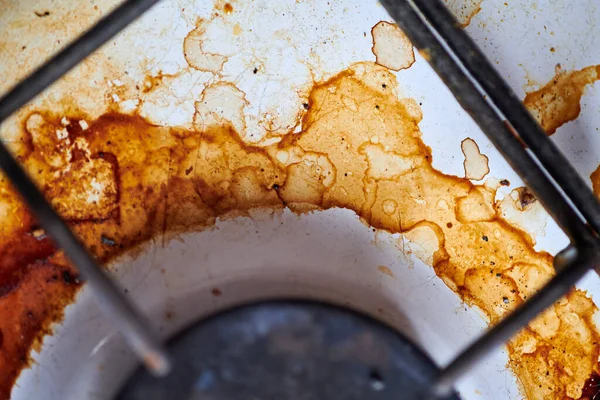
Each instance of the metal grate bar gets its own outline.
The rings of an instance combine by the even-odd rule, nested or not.
[[[42,193],[15,159],[5,145],[0,140],[0,166],[32,211],[41,225],[65,253],[94,291],[104,312],[112,318],[132,349],[149,370],[157,375],[165,375],[170,369],[170,361],[157,336],[151,326],[134,306],[124,295],[121,290],[96,263],[59,215],[55,212]],[[7,94],[0,99],[0,122],[31,100],[94,51],[110,39],[152,6],[158,0],[128,0],[117,8],[16,86]]]
[[[448,52],[440,37],[430,30],[426,22],[413,7],[411,0],[380,0],[390,15],[406,33],[416,47],[420,50],[431,65],[452,92],[461,105],[478,125],[540,201],[556,222],[572,240],[583,234],[590,232],[575,210],[568,204],[559,190],[548,178],[546,174],[540,167],[529,155],[511,129],[507,126],[494,109],[484,98],[475,84],[456,61],[452,54]]]
[[[506,341],[531,319],[566,293],[583,274],[598,263],[598,244],[596,236],[579,216],[579,211],[596,232],[600,232],[600,206],[581,178],[528,113],[506,84],[465,33],[460,30],[452,17],[439,0],[380,0],[383,5],[415,44],[426,56],[428,60],[465,109],[486,134],[569,237],[574,244],[556,256],[555,266],[559,272],[553,280],[522,306],[509,315],[463,352],[440,373],[433,388],[436,395],[445,395],[451,390],[453,383],[494,347]],[[155,334],[143,317],[95,262],[58,214],[53,209],[5,146],[0,141],[0,166],[44,227],[88,281],[106,312],[112,317],[132,348],[149,369],[159,375],[168,372],[169,360]],[[0,99],[0,123],[27,103],[152,6],[158,0],[128,0],[33,73]],[[523,147],[521,143],[493,107],[500,110],[543,165],[543,170]],[[546,171],[564,191],[559,190],[549,178]],[[493,104],[481,95],[484,91]],[[569,201],[577,208],[572,208]]]
[[[446,84],[461,105],[475,121],[569,237],[572,244],[555,258],[555,267],[559,272],[545,287],[474,342],[441,371],[432,388],[433,393],[438,396],[447,395],[452,389],[454,382],[481,360],[485,354],[508,340],[533,318],[568,292],[577,281],[590,269],[598,265],[599,248],[595,233],[585,223],[574,208],[569,204],[570,198],[565,196],[549,178],[547,172],[541,168],[525,149],[519,139],[494,108],[495,104],[485,99],[491,97],[484,88],[491,89],[490,85],[483,86],[475,77],[492,75],[483,63],[477,64],[477,75],[470,70],[474,65],[463,65],[460,58],[451,50],[456,47],[445,41],[455,39],[456,35],[445,36],[450,29],[459,30],[457,23],[438,0],[418,1],[424,9],[428,7],[428,15],[441,8],[446,11],[437,15],[437,24],[444,24],[446,30],[442,33],[435,30],[413,0],[379,0],[382,4]],[[529,137],[534,155],[542,148],[546,158],[541,160],[545,168],[551,153],[554,161],[561,155],[556,148],[549,145],[550,141],[540,127],[529,117],[536,128],[522,135]],[[587,209],[593,215],[594,207],[598,205],[596,199],[592,198],[593,205]],[[590,201],[587,195],[579,193],[579,201]],[[469,52],[480,52],[471,41]],[[564,159],[560,167],[570,164]],[[564,193],[570,197],[573,188]],[[525,123],[520,129],[530,129]],[[498,91],[496,95],[502,98],[502,92]],[[516,119],[507,114],[509,121]],[[517,108],[524,109],[520,102]],[[583,184],[580,189],[587,190]],[[505,106],[504,111],[511,112]]]
[[[495,325],[486,331],[487,332],[466,348],[445,367],[439,373],[432,388],[433,392],[441,398],[451,393],[455,382],[472,369],[475,364],[479,362],[493,349],[502,345],[521,330],[526,324],[565,295],[581,278],[585,273],[598,264],[598,255],[596,249],[584,248],[580,250],[573,247],[569,247],[556,256],[554,264],[559,271],[550,281],[525,303],[516,309]]]
[[[495,105],[519,134],[524,143],[529,147],[552,177],[585,218],[598,235],[600,233],[600,204],[588,185],[564,155],[548,137],[521,102],[510,87],[481,52],[473,41],[456,23],[447,9],[440,1],[422,0],[413,0],[414,4],[427,19],[431,25],[445,40],[447,44],[469,72],[480,85]]]

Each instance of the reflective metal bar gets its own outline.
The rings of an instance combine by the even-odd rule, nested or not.
[[[563,194],[551,180],[549,176],[523,147],[520,140],[498,112],[494,104],[484,97],[486,93],[444,41],[444,37],[432,27],[411,0],[380,0],[390,15],[398,24],[446,84],[461,105],[470,115],[548,211],[557,223],[571,239],[574,246],[563,251],[555,260],[555,267],[558,271],[557,275],[542,289],[457,356],[447,367],[442,370],[432,388],[433,394],[440,396],[448,395],[456,381],[493,349],[507,341],[533,318],[568,292],[579,279],[590,269],[598,265],[599,246],[596,236]],[[457,25],[452,17],[445,16],[451,24]],[[428,0],[429,5],[438,0]],[[543,139],[549,141],[542,131]],[[540,133],[530,133],[534,136]]]
[[[501,111],[508,121],[515,129],[523,141],[537,157],[544,167],[597,233],[600,234],[600,204],[589,186],[539,125],[534,119],[513,91],[479,49],[467,33],[460,28],[444,5],[438,0],[412,0],[415,5],[437,32],[443,37],[445,42],[483,89],[497,108]]]
[[[14,158],[4,144],[0,141],[0,166],[29,207],[41,225],[64,252],[93,290],[104,312],[112,318],[136,354],[152,373],[164,376],[170,369],[170,361],[151,325],[125,296],[120,288],[114,283],[89,254],[64,221],[53,209],[44,196]],[[128,0],[101,20],[93,27],[39,68],[0,99],[0,122],[24,105],[142,14],[158,0]]]
[[[555,257],[555,268],[559,271],[555,277],[525,303],[492,327],[482,336],[466,348],[452,361],[440,371],[433,386],[433,391],[436,396],[442,397],[446,396],[452,392],[455,381],[472,369],[476,363],[481,362],[491,349],[501,346],[540,313],[564,296],[587,271],[599,265],[597,249],[584,247],[579,248],[569,247]]]
[[[539,200],[557,223],[572,240],[591,233],[576,211],[569,204],[559,190],[525,149],[520,141],[506,124],[493,107],[484,97],[473,81],[445,46],[441,38],[433,32],[423,16],[416,11],[411,0],[379,0],[382,4],[446,84],[461,105],[479,126]]]

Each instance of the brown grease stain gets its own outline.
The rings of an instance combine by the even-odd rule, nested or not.
[[[323,83],[315,84],[309,97],[299,133],[288,133],[280,143],[262,147],[246,145],[229,125],[205,126],[202,131],[155,126],[138,116],[108,113],[92,121],[74,111],[67,117],[70,123],[65,126],[61,116],[41,110],[28,116],[23,123],[25,150],[18,156],[93,255],[103,263],[159,235],[201,230],[214,224],[217,217],[244,215],[257,206],[280,210],[285,206],[298,213],[336,207],[352,209],[372,227],[409,235],[417,229],[431,231],[438,242],[432,263],[438,276],[468,303],[480,307],[493,324],[525,300],[554,274],[551,255],[535,251],[530,236],[501,219],[494,201],[495,187],[472,184],[469,180],[443,174],[432,167],[431,150],[422,142],[418,124],[421,119],[420,107],[411,99],[397,100],[395,76],[386,69],[370,63],[358,63]],[[78,285],[63,257],[44,239],[36,239],[37,226],[5,180],[0,186],[0,215],[8,218],[0,233],[0,248],[13,255],[1,261],[0,329],[3,339],[0,357],[0,397],[7,398],[18,373],[26,364],[29,348],[47,332],[51,322],[59,320],[65,305],[72,301]],[[586,380],[598,369],[598,335],[591,320],[596,307],[582,291],[574,291],[516,336],[509,346],[510,365],[517,374],[528,398],[580,398]],[[86,120],[85,130],[77,121]],[[211,294],[222,295],[216,287]]]
[[[562,72],[558,67],[556,76],[544,86],[538,90],[528,93],[523,101],[524,104],[548,135],[552,135],[559,127],[568,122],[575,120],[579,115],[581,111],[580,101],[583,95],[585,86],[592,84],[600,79],[600,65],[589,66],[577,71],[569,72]]]
[[[394,275],[392,271],[389,267],[381,265],[379,267],[378,265],[378,270],[382,273],[388,276],[393,277],[394,277]]]

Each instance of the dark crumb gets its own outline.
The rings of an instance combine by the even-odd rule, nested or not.
[[[382,84],[382,88],[385,88],[383,89],[387,88],[387,85],[386,84]]]
[[[40,11],[36,11],[34,12],[37,17],[45,17],[50,15],[50,12],[48,11],[38,12]]]
[[[272,188],[274,189],[272,190],[278,191],[280,188],[281,187],[277,184],[273,184]]]
[[[529,205],[536,202],[537,198],[525,187],[519,188],[519,197],[521,208],[525,208]]]
[[[303,105],[304,109],[308,110],[310,109],[310,105],[307,103],[303,103]]]
[[[506,179],[501,180],[499,183],[501,184],[499,185],[506,186],[510,186],[510,182]]]
[[[73,275],[68,271],[64,270],[62,274],[62,278],[65,284],[66,284],[68,285],[73,283],[78,285],[79,281],[78,277]]]
[[[487,242],[488,241],[488,237],[484,235],[483,237],[482,235],[482,240],[486,241]]]
[[[507,297],[503,297],[503,301],[506,305],[507,304],[509,303],[509,299]]]
[[[193,170],[193,166],[191,166],[185,170],[185,174],[186,176],[190,174]]]
[[[378,109],[380,108],[379,105],[376,105],[375,108]]]
[[[213,288],[211,292],[213,296],[218,297],[222,295],[222,293],[220,289],[218,288]]]
[[[258,70],[258,69],[256,66],[253,70],[253,74],[257,74]]]
[[[454,225],[450,222],[449,222],[445,225],[449,228],[452,228],[453,226]]]

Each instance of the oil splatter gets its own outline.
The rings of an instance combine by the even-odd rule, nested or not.
[[[570,398],[575,399],[582,398],[589,378],[597,373],[598,365],[597,333],[593,328],[592,314],[597,310],[592,302],[581,292],[573,292],[545,312],[509,343],[508,348],[512,355],[510,364],[522,384],[525,395],[530,399]],[[578,345],[585,343],[585,347]]]
[[[600,79],[600,65],[595,66],[589,66],[577,71],[569,72],[557,71],[557,75],[549,82],[538,90],[528,93],[523,102],[530,112],[538,122],[548,135],[552,135],[559,127],[568,122],[574,120],[579,116],[581,109],[580,103],[586,86],[591,84]]]
[[[388,276],[393,277],[394,277],[394,275],[392,271],[389,267],[381,265],[379,267],[378,265],[378,270],[382,273]]]
[[[470,138],[466,138],[461,143],[461,149],[465,158],[463,165],[465,173],[465,179],[482,180],[490,171],[488,164],[489,158],[481,153],[479,147],[475,141]]]
[[[468,26],[474,16],[480,12],[481,8],[481,4],[483,0],[443,0],[445,4],[455,17],[460,25],[464,28]]]
[[[395,24],[384,21],[380,21],[372,28],[371,33],[373,41],[372,51],[376,58],[376,63],[395,71],[398,71],[409,68],[415,62],[414,51],[412,44],[408,38],[400,28]]]
[[[418,125],[422,117],[420,108],[413,99],[398,99],[396,78],[387,68],[371,63],[358,63],[311,88],[299,130],[283,136],[281,141],[264,146],[248,145],[235,129],[236,114],[211,116],[210,110],[197,105],[204,114],[190,129],[154,125],[138,115],[109,112],[97,118],[71,111],[66,117],[42,109],[28,115],[22,124],[24,149],[20,159],[92,254],[104,263],[154,237],[204,229],[213,225],[216,219],[247,215],[256,207],[303,212],[339,207],[353,210],[370,226],[406,236],[422,247],[422,257],[434,267],[436,274],[468,303],[479,306],[494,323],[529,297],[554,274],[551,255],[535,251],[530,236],[507,222],[497,210],[494,185],[475,185],[467,179],[443,174],[432,167],[431,150],[423,143]],[[0,187],[0,215],[5,216],[0,234],[0,246],[16,253],[1,264],[2,277],[11,277],[0,285],[0,326],[4,339],[0,362],[2,394],[8,394],[35,339],[42,337],[44,325],[26,326],[28,312],[46,317],[46,323],[55,320],[78,286],[61,278],[68,265],[47,240],[37,240],[32,233],[39,229],[5,180]],[[592,321],[595,304],[581,292],[573,291],[518,335],[509,346],[510,365],[518,374],[528,398],[578,398],[587,379],[597,370],[598,336]],[[31,246],[14,246],[31,236]],[[549,366],[541,375],[540,366]]]

